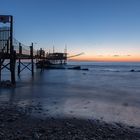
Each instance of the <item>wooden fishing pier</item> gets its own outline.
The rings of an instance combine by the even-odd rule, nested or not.
[[[15,75],[16,69],[16,63],[18,60],[18,71],[17,69],[18,75],[25,69],[27,69],[31,71],[32,76],[34,76],[34,59],[45,59],[45,54],[42,55],[42,54],[37,55],[37,51],[33,49],[33,44],[32,42],[30,46],[27,46],[23,44],[16,40],[13,36],[13,16],[9,15],[0,15],[0,83],[2,80],[2,75],[3,69],[7,69],[10,73],[10,80],[13,85],[15,85],[16,81],[16,73]],[[27,64],[23,63],[23,59],[24,61],[25,59],[29,61],[28,62]],[[39,52],[41,52],[40,50]]]
[[[17,84],[16,83],[16,67],[17,69],[17,75],[19,76],[21,72],[25,69],[27,69],[30,71],[31,71],[32,76],[34,76],[34,59],[40,65],[39,68],[41,68],[45,67],[46,63],[48,65],[53,64],[53,65],[58,64],[62,65],[67,63],[67,58],[69,58],[81,55],[82,53],[72,56],[67,57],[67,50],[65,47],[64,53],[62,53],[54,52],[54,48],[53,51],[53,53],[45,53],[45,51],[43,49],[37,50],[34,49],[33,43],[30,44],[32,45],[27,46],[17,40],[13,37],[13,16],[11,15],[0,15],[0,84],[1,86],[3,69],[7,69],[10,73],[10,83],[13,85]],[[26,59],[28,63],[24,63],[24,62]],[[18,64],[18,66],[15,65]]]

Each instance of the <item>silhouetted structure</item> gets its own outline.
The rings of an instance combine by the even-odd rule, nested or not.
[[[1,73],[2,69],[6,68],[7,69],[10,71],[11,75],[11,80],[12,84],[15,84],[15,66],[16,58],[16,54],[14,50],[13,43],[13,16],[9,15],[0,15],[0,23],[5,24],[6,24],[6,26],[2,26],[0,29],[0,81],[1,79]],[[8,60],[6,59],[10,60],[9,62],[4,60]],[[10,67],[7,66],[10,65]]]
[[[49,60],[51,62],[49,63],[56,64],[66,64],[67,58],[67,53],[61,53],[55,52],[57,53],[48,53],[46,56],[46,60]]]
[[[2,70],[5,69],[9,70],[11,77],[10,76],[11,82],[14,85],[16,81],[15,80],[15,71],[16,61],[18,58],[18,75],[25,69],[27,69],[31,71],[33,77],[34,73],[34,64],[33,59],[37,58],[36,57],[36,53],[33,48],[33,42],[31,46],[26,46],[22,44],[13,38],[13,16],[9,15],[0,15],[0,21],[1,25],[0,30],[0,83],[2,79],[1,77],[2,75]],[[27,65],[21,61],[24,59],[31,60],[31,62],[30,63],[29,60]],[[28,66],[31,65],[31,68]],[[22,68],[21,70],[21,66],[22,64]]]
[[[2,79],[1,77],[2,75],[2,70],[5,69],[9,70],[11,77],[10,75],[11,83],[14,85],[16,81],[15,80],[15,74],[16,64],[16,60],[18,60],[18,71],[17,69],[18,75],[25,69],[27,69],[31,71],[33,77],[34,73],[34,59],[36,59],[38,68],[50,67],[52,65],[65,65],[67,62],[67,58],[74,57],[82,54],[82,53],[72,56],[67,57],[67,51],[66,47],[64,53],[54,52],[54,46],[53,49],[53,53],[49,53],[45,54],[45,52],[41,47],[41,49],[36,51],[33,47],[33,43],[32,42],[31,46],[27,46],[21,43],[14,38],[13,37],[13,16],[9,15],[0,15],[0,57],[0,84]],[[21,61],[25,59],[28,60],[26,64]]]

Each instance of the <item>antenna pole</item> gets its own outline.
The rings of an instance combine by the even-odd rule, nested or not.
[[[55,49],[53,45],[53,54],[55,51]]]

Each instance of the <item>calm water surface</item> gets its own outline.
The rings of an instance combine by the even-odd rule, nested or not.
[[[76,117],[80,118],[101,119],[111,122],[120,122],[131,125],[140,126],[140,71],[140,63],[108,63],[86,62],[79,62],[81,63],[73,62],[69,62],[70,65],[80,65],[84,68],[89,68],[89,71],[65,70],[45,70],[42,72],[39,70],[36,71],[34,79],[32,79],[30,72],[26,70],[21,75],[19,79],[17,76],[17,87],[14,89],[0,89],[0,101],[7,101],[11,102],[16,103],[20,106],[24,104],[25,105],[29,106],[38,102],[40,102],[42,106],[45,113],[49,114],[49,116],[62,117]],[[8,73],[6,70],[3,75],[3,78],[8,79]],[[129,72],[132,68],[137,72]],[[42,117],[41,115],[38,117]]]

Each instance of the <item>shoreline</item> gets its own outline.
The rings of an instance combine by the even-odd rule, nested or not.
[[[140,139],[140,128],[137,128],[133,126],[127,126],[120,123],[107,123],[100,120],[95,120],[71,118],[61,118],[46,117],[45,119],[37,118],[32,116],[31,113],[34,108],[38,111],[39,109],[40,113],[42,110],[40,106],[35,106],[31,108],[29,107],[20,107],[14,104],[11,104],[7,102],[3,102],[1,103],[0,104],[0,139],[7,139],[11,140],[14,139],[18,139],[22,140],[23,139],[32,140],[36,139],[43,140],[61,140],[65,139],[70,140],[86,140],[93,139],[100,140],[105,139],[112,140],[116,139],[125,140],[125,139],[129,140],[136,139],[134,140]]]

